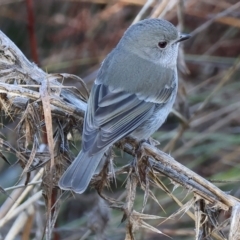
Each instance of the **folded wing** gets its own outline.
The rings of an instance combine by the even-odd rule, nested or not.
[[[157,97],[155,102],[148,101],[148,99],[144,100],[144,96],[139,96],[120,90],[112,90],[103,84],[95,84],[92,89],[91,96],[88,103],[88,108],[85,117],[83,133],[83,151],[90,154],[95,154],[105,150],[108,147],[120,139],[128,135],[147,120],[151,117],[157,105],[166,103],[169,99],[174,88],[166,88],[161,91]]]

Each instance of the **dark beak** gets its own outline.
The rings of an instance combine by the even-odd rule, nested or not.
[[[176,42],[181,42],[186,40],[190,38],[192,36],[188,34],[181,34],[180,37]]]

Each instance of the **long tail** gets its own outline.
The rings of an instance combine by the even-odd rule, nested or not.
[[[85,152],[81,151],[72,163],[65,172],[59,181],[59,187],[62,189],[67,190],[71,190],[75,192],[80,194],[84,192],[88,186],[91,179],[101,159],[104,154],[104,152],[98,153],[92,156],[88,156],[88,152]]]

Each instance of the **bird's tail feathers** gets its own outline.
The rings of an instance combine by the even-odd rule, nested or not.
[[[90,182],[92,177],[94,174],[98,165],[101,160],[101,159],[104,154],[104,152],[102,152],[89,156],[88,152],[85,152],[81,151],[72,163],[65,172],[61,178],[59,182],[59,187],[64,190],[71,190],[75,192],[80,194],[84,192],[88,186]]]

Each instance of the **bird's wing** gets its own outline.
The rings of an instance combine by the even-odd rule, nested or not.
[[[143,96],[139,96],[120,90],[112,90],[103,84],[94,84],[90,97],[85,117],[83,132],[83,151],[87,151],[91,154],[94,154],[104,150],[107,147],[132,132],[145,121],[150,118],[153,113],[156,106],[157,105],[166,103],[170,97],[173,89],[169,88],[164,89],[160,92],[156,103],[143,100]]]

